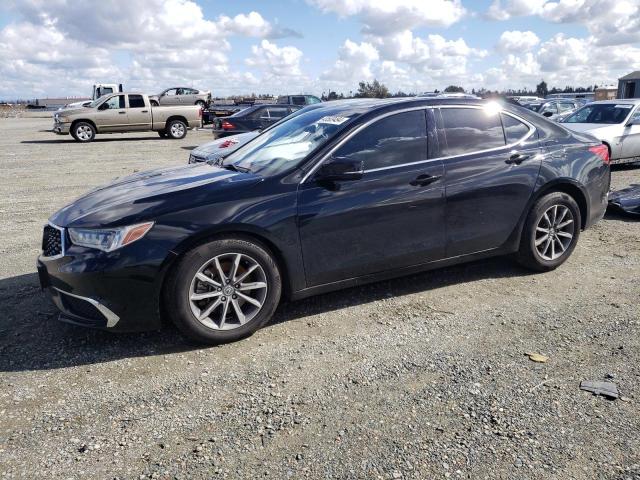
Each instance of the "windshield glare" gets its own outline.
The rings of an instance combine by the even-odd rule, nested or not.
[[[565,119],[563,123],[582,123],[605,124],[619,124],[625,121],[634,106],[630,104],[587,104]]]
[[[265,176],[278,174],[296,166],[310,153],[323,145],[355,117],[354,112],[339,108],[331,109],[322,108],[313,110],[290,117],[267,130],[250,142],[231,154],[224,160],[223,165],[231,164],[236,167]]]

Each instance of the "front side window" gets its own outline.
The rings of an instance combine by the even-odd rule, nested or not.
[[[618,104],[610,103],[608,104],[587,104],[566,119],[564,123],[583,123],[606,124],[618,124],[624,122],[633,108],[633,104]]]
[[[267,112],[265,116],[267,116],[271,119],[280,119],[288,115],[289,113],[288,109],[283,107],[271,107],[266,109],[266,113]]]
[[[125,100],[124,95],[117,95],[108,99],[105,103],[108,107],[103,107],[101,108],[110,109],[124,109],[125,107]]]
[[[499,113],[490,112],[483,109],[463,108],[441,108],[441,113],[446,141],[445,145],[441,146],[441,156],[448,156],[460,155],[505,146],[505,139]]]
[[[170,89],[165,92],[164,95],[169,96],[175,96],[176,94],[176,89]]]
[[[143,95],[129,95],[129,108],[144,108],[145,106],[144,100],[142,96]]]
[[[334,157],[345,157],[351,160],[364,162],[364,169],[368,170],[405,164],[425,160],[427,156],[426,121],[424,110],[417,110],[397,114],[386,117],[365,128],[350,139],[333,154]]]

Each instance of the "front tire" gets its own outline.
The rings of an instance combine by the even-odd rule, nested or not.
[[[171,120],[167,125],[165,130],[168,136],[173,139],[181,139],[185,137],[187,133],[187,125],[183,121],[179,120]]]
[[[525,223],[517,256],[519,263],[528,268],[537,271],[549,271],[556,268],[567,260],[575,248],[580,235],[581,223],[581,213],[576,201],[569,195],[563,192],[552,192],[538,199],[532,208]]]
[[[84,143],[92,142],[95,138],[96,132],[95,127],[91,124],[87,122],[78,122],[72,126],[71,132],[72,136],[75,140]]]
[[[164,293],[166,308],[170,318],[183,334],[195,342],[214,345],[234,341],[249,336],[269,321],[275,311],[281,295],[281,275],[272,254],[263,246],[256,242],[240,239],[221,239],[196,247],[185,255],[176,267],[168,281]]]

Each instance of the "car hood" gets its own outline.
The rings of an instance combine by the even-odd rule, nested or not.
[[[619,134],[621,125],[616,124],[612,125],[608,125],[587,123],[567,123],[563,122],[562,125],[567,129],[578,132],[586,132],[600,139],[613,137]]]
[[[83,107],[80,103],[80,105],[70,105],[66,107],[60,109],[54,112],[60,116],[69,116],[81,113],[85,113],[89,111],[93,111],[93,109],[87,107]]]
[[[215,203],[219,197],[225,196],[231,189],[248,187],[261,181],[262,177],[248,173],[235,172],[206,164],[198,164],[147,171],[120,179],[108,185],[96,188],[60,210],[50,218],[51,222],[59,226],[109,227],[134,223],[149,220],[168,212],[177,212],[184,208],[190,208],[198,204]]]
[[[227,155],[236,150],[260,134],[258,131],[244,133],[221,138],[211,142],[206,143],[195,148],[192,153],[199,156],[205,156],[212,154],[220,154]]]

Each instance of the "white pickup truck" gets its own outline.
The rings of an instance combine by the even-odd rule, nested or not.
[[[185,138],[188,129],[202,126],[202,109],[198,106],[180,106],[152,107],[147,95],[136,93],[115,93],[111,95],[105,95],[90,103],[80,106],[57,111],[54,115],[54,121],[53,132],[57,134],[71,134],[75,140],[82,142],[91,142],[98,133],[116,133],[142,131],[155,131],[162,137],[169,137],[175,139]]]

